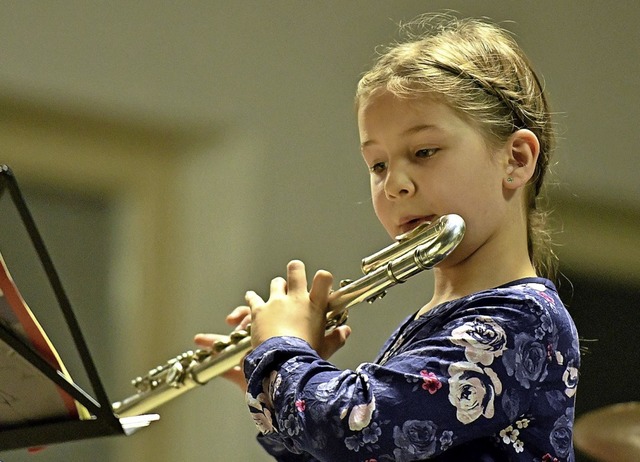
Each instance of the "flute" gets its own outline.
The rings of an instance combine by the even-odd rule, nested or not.
[[[465,230],[465,222],[459,215],[450,214],[442,216],[430,223],[424,223],[409,232],[397,237],[395,243],[362,260],[362,270],[365,275],[355,281],[343,280],[340,287],[329,295],[326,329],[329,332],[347,321],[350,306],[365,301],[371,303],[385,295],[388,288],[405,281],[416,274],[432,268],[448,256],[462,240]],[[245,330],[235,330],[228,336],[228,340],[216,342],[212,348],[185,352],[149,371],[146,375],[132,380],[137,393],[112,404],[113,411],[120,417],[127,417],[146,413],[198,386],[204,385],[211,380],[238,365],[251,348],[250,326]]]

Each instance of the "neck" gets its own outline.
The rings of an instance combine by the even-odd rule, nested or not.
[[[448,265],[440,265],[434,269],[434,291],[431,300],[420,310],[419,315],[442,303],[460,298],[479,291],[496,287],[518,279],[537,276],[529,258],[526,241],[506,243],[502,239],[498,239],[493,242],[486,243],[461,261],[455,261]]]

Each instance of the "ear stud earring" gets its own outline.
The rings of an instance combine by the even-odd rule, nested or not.
[[[509,165],[506,170],[506,173],[509,175],[514,171],[514,167],[511,165]],[[508,183],[512,183],[513,181],[513,177],[509,176],[508,176],[506,180]]]

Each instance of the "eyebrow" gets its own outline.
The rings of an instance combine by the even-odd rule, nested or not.
[[[439,128],[435,125],[431,124],[420,124],[409,128],[400,134],[402,136],[409,136],[414,135],[420,132]],[[376,140],[370,139],[361,143],[361,149],[371,145],[376,144]]]

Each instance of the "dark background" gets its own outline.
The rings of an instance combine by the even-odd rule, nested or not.
[[[638,383],[638,372],[640,353],[637,331],[640,321],[639,301],[640,297],[640,286],[622,283],[606,274],[595,277],[584,274],[565,274],[560,281],[560,293],[576,323],[583,351],[577,398],[576,414],[578,418],[587,412],[617,403],[639,400]],[[591,461],[592,459],[582,454],[578,454],[578,461]]]

